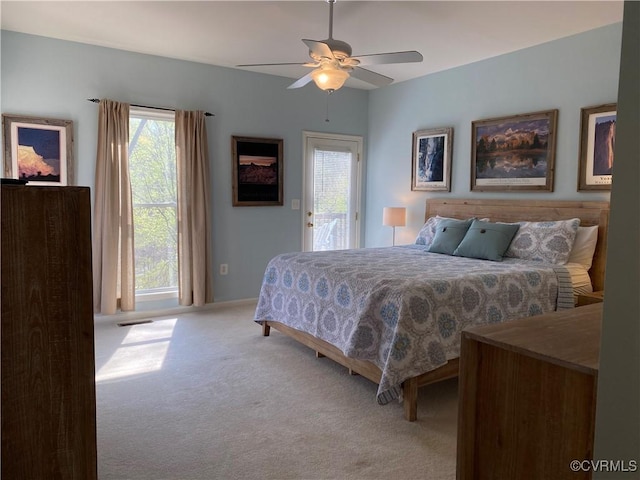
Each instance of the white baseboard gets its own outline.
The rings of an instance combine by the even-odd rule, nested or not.
[[[245,306],[252,304],[256,304],[258,298],[251,298],[249,299],[244,299],[210,303],[203,306],[179,306],[166,309],[133,311],[129,312],[118,312],[112,315],[94,314],[94,322],[112,322],[116,323],[124,321],[128,321],[158,317],[171,316],[181,314],[190,313],[236,307]]]

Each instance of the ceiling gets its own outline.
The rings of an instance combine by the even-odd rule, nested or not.
[[[233,68],[240,64],[258,63],[305,62],[309,60],[308,49],[300,39],[324,40],[329,36],[329,6],[325,0],[297,1],[2,1],[0,5],[2,29],[95,45]],[[421,52],[425,60],[420,63],[370,66],[366,68],[395,79],[396,83],[524,48],[622,21],[623,2],[617,1],[359,1],[338,0],[334,7],[333,37],[347,42],[352,46],[354,55],[412,50]],[[242,68],[246,70],[296,79],[310,72],[308,68],[296,65]],[[368,89],[373,86],[352,78],[347,81],[346,86]]]

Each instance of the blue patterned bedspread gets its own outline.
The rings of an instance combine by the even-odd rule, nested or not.
[[[382,376],[377,395],[377,403],[384,404],[400,396],[402,382],[406,379],[432,370],[459,356],[461,330],[469,326],[506,321],[554,311],[559,304],[573,305],[573,296],[566,269],[549,264],[506,258],[501,263],[425,252],[424,246],[410,245],[398,247],[368,248],[323,252],[284,253],[272,259],[266,269],[255,315],[255,321],[274,320],[319,338],[337,347],[348,357],[369,361],[381,369]]]

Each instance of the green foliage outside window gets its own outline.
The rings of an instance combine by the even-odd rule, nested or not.
[[[130,124],[129,164],[133,200],[135,261],[136,269],[136,292],[177,289],[177,190],[174,122],[131,117]]]

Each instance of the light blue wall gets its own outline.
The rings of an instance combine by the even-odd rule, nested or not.
[[[431,196],[470,197],[507,197],[511,194],[469,192],[471,122],[475,120],[559,108],[555,184],[554,193],[521,193],[519,197],[598,200],[609,199],[607,192],[576,192],[577,179],[580,108],[616,101],[622,25],[616,24],[553,42],[372,91],[341,89],[330,98],[331,123],[325,123],[325,94],[310,86],[300,90],[287,90],[289,79],[49,39],[2,31],[1,112],[73,119],[78,184],[93,185],[97,121],[97,106],[85,100],[94,97],[144,104],[208,110],[217,115],[207,120],[212,164],[214,251],[214,292],[217,301],[256,297],[266,262],[277,253],[301,249],[301,212],[290,210],[291,199],[302,197],[302,129],[365,136],[364,246],[390,245],[392,232],[381,224],[383,206],[407,205],[409,225],[396,229],[396,243],[412,243],[423,221],[425,199]],[[285,153],[285,205],[281,207],[231,207],[230,135],[284,137]],[[414,130],[447,126],[454,127],[452,193],[411,192],[411,135]],[[221,278],[216,271],[219,263],[229,263],[229,275]]]
[[[518,197],[544,199],[608,200],[608,192],[589,193],[577,192],[577,182],[580,118],[580,108],[616,102],[617,94],[622,24],[616,24],[567,38],[372,91],[369,103],[369,118],[366,203],[367,209],[365,234],[366,246],[390,245],[391,241],[391,228],[382,226],[382,211],[385,206],[407,206],[407,228],[396,228],[396,243],[412,243],[423,223],[424,207],[427,198],[435,196],[490,198],[510,197],[515,194],[470,192],[471,121],[553,109],[559,109],[557,136],[555,183],[554,193],[523,192]],[[423,128],[454,127],[451,193],[437,192],[411,192],[411,177],[412,133]]]
[[[216,116],[207,120],[212,171],[214,292],[215,300],[220,301],[257,297],[265,266],[274,254],[301,249],[302,244],[301,211],[291,210],[291,199],[302,197],[302,130],[360,135],[366,134],[368,92],[347,88],[334,92],[329,103],[330,123],[326,123],[326,94],[310,85],[300,90],[286,90],[292,80],[231,69],[56,40],[2,30],[1,47],[1,105],[3,113],[69,119],[74,122],[76,176],[78,185],[94,186],[98,106],[85,100],[89,98],[105,98],[139,104],[211,111]],[[284,207],[231,207],[231,135],[284,138]],[[220,277],[217,266],[222,263],[229,263],[229,275]]]

